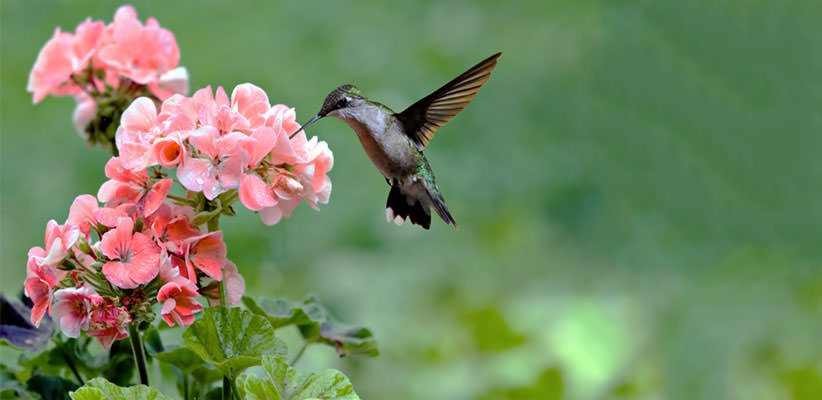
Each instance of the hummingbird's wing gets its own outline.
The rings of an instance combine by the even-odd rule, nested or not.
[[[501,51],[482,61],[429,95],[416,102],[400,113],[396,114],[397,118],[401,121],[407,134],[419,150],[423,150],[433,136],[435,131],[452,119],[469,104],[480,88],[490,77],[491,71],[497,66],[497,60],[501,55]]]

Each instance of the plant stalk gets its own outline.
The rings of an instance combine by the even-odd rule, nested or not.
[[[231,400],[232,398],[232,394],[231,381],[229,377],[224,375],[223,379],[222,394],[222,399],[225,400]]]
[[[77,380],[80,386],[82,386],[85,384],[83,379],[76,368],[76,367],[66,351],[64,347],[65,342],[59,339],[58,340],[58,335],[56,335],[54,340],[57,345],[64,360],[73,374]]]
[[[141,338],[136,326],[136,324],[129,324],[129,335],[131,342],[135,363],[137,366],[140,378],[140,383],[148,387],[149,383],[146,365],[144,350]]]

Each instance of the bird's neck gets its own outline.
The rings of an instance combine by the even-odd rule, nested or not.
[[[335,117],[348,124],[359,136],[380,136],[386,131],[388,119],[392,117],[384,108],[374,104],[369,103],[359,106],[340,110]]]

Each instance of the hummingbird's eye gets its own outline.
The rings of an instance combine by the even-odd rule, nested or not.
[[[338,100],[337,105],[336,103],[337,108],[342,108],[348,105],[349,101],[350,100],[346,97],[343,97]]]

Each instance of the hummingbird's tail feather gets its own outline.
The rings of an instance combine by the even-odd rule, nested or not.
[[[433,193],[426,188],[420,181],[408,187],[404,188],[400,185],[396,183],[392,185],[386,204],[386,215],[388,222],[393,222],[400,226],[407,218],[414,224],[419,225],[425,229],[429,229],[431,220],[430,208],[433,207],[439,216],[448,224],[457,225],[446,206],[443,197],[437,192]]]
[[[458,225],[457,224],[450,213],[445,203],[444,199],[438,191],[434,194],[427,190],[429,198],[436,212],[443,220],[447,224],[451,224],[458,229]]]

